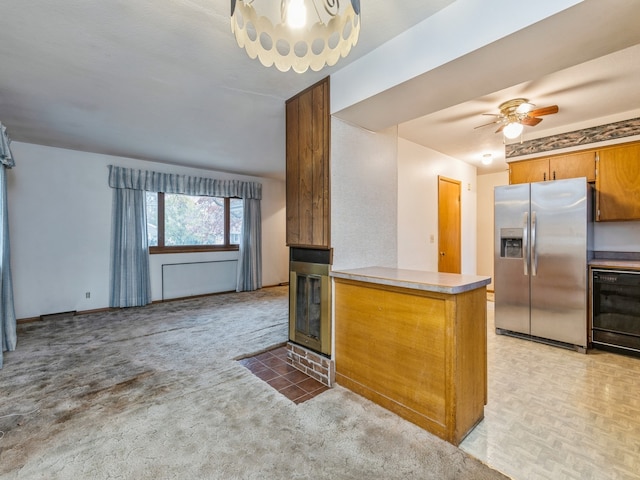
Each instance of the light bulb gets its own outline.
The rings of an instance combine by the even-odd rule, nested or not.
[[[516,113],[521,114],[525,114],[532,110],[534,106],[533,104],[526,102],[525,102],[521,104],[516,108]]]
[[[290,0],[287,7],[287,25],[292,28],[296,29],[304,27],[306,23],[306,8],[304,4],[304,0]]]
[[[519,123],[515,122],[510,122],[503,130],[504,136],[509,139],[514,139],[518,137],[522,133],[523,129],[523,125]]]

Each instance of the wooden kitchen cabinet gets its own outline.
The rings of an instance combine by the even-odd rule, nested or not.
[[[624,144],[598,150],[596,189],[596,221],[615,221],[640,220],[640,142]]]
[[[286,104],[286,242],[288,246],[323,248],[330,248],[330,180],[329,171],[330,129],[329,78],[328,77],[288,100]]]
[[[595,152],[591,151],[585,151],[574,153],[549,157],[549,169],[550,179],[554,180],[573,178],[586,177],[588,182],[594,182],[596,179],[596,160]]]
[[[573,178],[586,177],[588,182],[592,182],[596,180],[595,156],[595,150],[588,150],[575,153],[566,154],[509,163],[509,172],[510,184],[529,183],[543,181]]]
[[[509,164],[509,178],[510,184],[515,184],[536,182],[548,180],[549,164],[548,158],[543,158],[541,159],[537,159],[515,162]]]

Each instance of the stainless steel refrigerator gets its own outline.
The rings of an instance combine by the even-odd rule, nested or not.
[[[495,187],[494,194],[495,247],[494,256],[495,324],[497,333],[509,333],[542,341],[549,341],[585,351],[587,347],[588,261],[592,255],[592,200],[591,186],[583,178]]]

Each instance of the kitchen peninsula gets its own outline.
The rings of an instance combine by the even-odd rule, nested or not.
[[[490,277],[429,272],[381,267],[368,267],[357,269],[331,272],[335,286],[335,354],[337,383],[373,401],[456,446],[483,418],[487,400],[486,285],[490,283]]]

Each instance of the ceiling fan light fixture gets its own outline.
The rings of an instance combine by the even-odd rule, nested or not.
[[[514,139],[521,135],[523,131],[523,125],[517,122],[510,122],[504,127],[503,132],[505,138],[510,139]]]
[[[558,113],[559,109],[557,105],[553,105],[541,108],[537,108],[525,98],[517,98],[503,102],[499,106],[500,114],[487,113],[482,115],[488,115],[496,117],[494,121],[486,124],[480,125],[474,128],[479,128],[491,125],[497,125],[499,126],[495,133],[503,133],[504,139],[514,139],[522,135],[525,126],[533,127],[539,124],[542,120],[541,116]]]
[[[360,29],[360,0],[283,0],[279,2],[272,0],[231,0],[231,29],[239,46],[244,49],[250,58],[259,60],[265,67],[275,66],[278,70],[285,72],[291,69],[298,73],[304,73],[309,69],[319,72],[323,67],[335,65],[340,58],[346,57],[358,41]],[[293,29],[288,22],[298,23]]]

